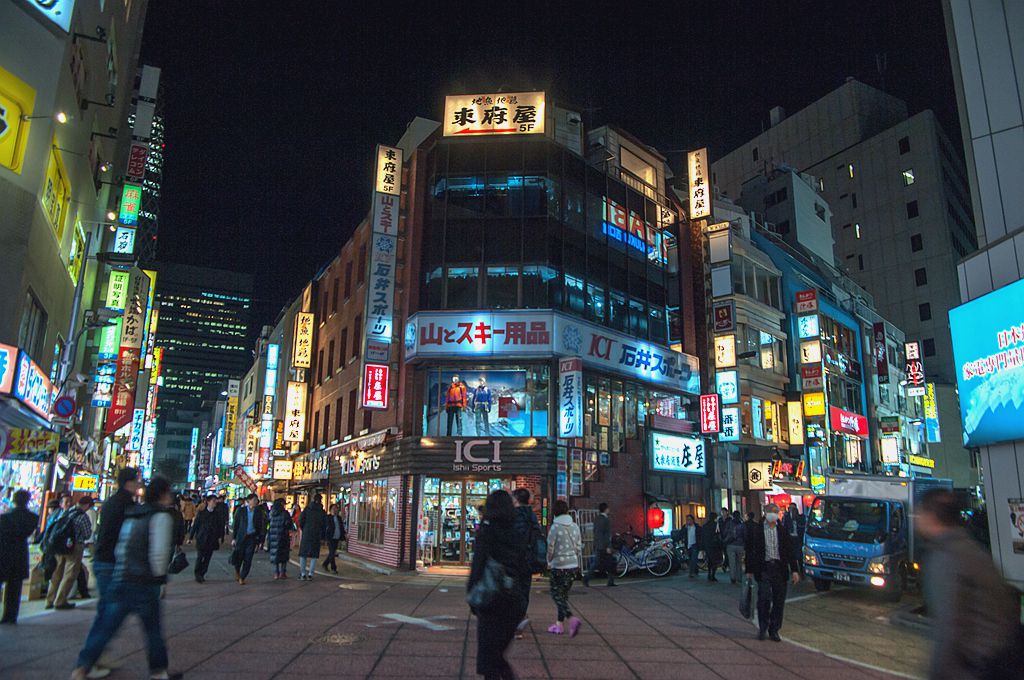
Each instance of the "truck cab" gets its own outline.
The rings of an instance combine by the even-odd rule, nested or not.
[[[902,500],[827,495],[816,498],[808,514],[803,549],[803,562],[805,570],[819,591],[826,591],[835,583],[881,591],[890,601],[899,601],[914,567],[911,557],[912,537],[907,504]]]

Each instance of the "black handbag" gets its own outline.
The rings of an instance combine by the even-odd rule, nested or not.
[[[513,579],[508,574],[504,566],[493,558],[488,558],[480,578],[470,589],[465,600],[474,611],[485,609],[492,604],[497,597],[512,590],[514,583]]]
[[[177,548],[169,564],[168,570],[170,574],[177,574],[181,572],[189,566],[189,562],[184,552]]]
[[[747,578],[743,581],[739,605],[739,610],[742,616],[746,619],[751,619],[753,615],[753,593],[754,585],[753,581]]]

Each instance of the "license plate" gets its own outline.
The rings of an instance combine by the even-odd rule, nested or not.
[[[834,572],[833,576],[833,580],[837,582],[850,582],[850,574],[843,572]]]

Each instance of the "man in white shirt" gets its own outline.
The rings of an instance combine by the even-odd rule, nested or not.
[[[795,543],[779,522],[779,507],[769,503],[765,508],[765,522],[747,534],[745,547],[747,579],[756,580],[758,585],[758,599],[757,603],[759,630],[758,639],[763,641],[767,635],[772,641],[781,642],[780,632],[789,578],[794,585],[799,582],[799,560]]]

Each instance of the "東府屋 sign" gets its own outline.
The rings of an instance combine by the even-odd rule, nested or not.
[[[289,380],[286,395],[286,404],[284,424],[284,442],[299,442],[303,440],[305,427],[307,387],[306,383]]]
[[[482,135],[543,134],[545,129],[545,92],[519,92],[512,93],[474,94],[449,96],[445,97],[445,107],[443,135],[471,137]]]
[[[702,148],[688,153],[688,179],[689,201],[689,215],[691,220],[705,218],[711,215],[712,198],[710,185],[708,181],[708,155],[707,148]]]
[[[377,145],[376,178],[375,191],[393,196],[399,196],[401,188],[401,176],[403,161],[403,149]]]

